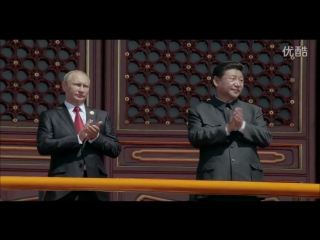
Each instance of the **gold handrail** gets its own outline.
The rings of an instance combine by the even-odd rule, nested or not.
[[[226,181],[183,180],[169,179],[149,179],[127,178],[82,178],[50,177],[31,177],[9,176],[0,176],[0,190],[55,190],[59,191],[68,190],[106,191],[113,192],[151,192],[174,193],[201,194],[249,195],[280,196],[286,196],[312,198],[320,198],[320,184],[302,183],[248,182]]]

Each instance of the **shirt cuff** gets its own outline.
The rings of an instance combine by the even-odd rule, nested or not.
[[[80,139],[79,134],[77,134],[79,144],[83,144],[83,143]]]
[[[90,144],[91,143],[93,142],[98,138],[99,134],[99,132],[96,137],[94,139],[90,140],[91,139],[88,140]]]
[[[225,128],[226,132],[226,135],[229,136],[230,134],[228,131],[227,125],[228,126],[227,124]]]
[[[245,128],[246,122],[244,120],[242,126],[239,130],[242,134]]]

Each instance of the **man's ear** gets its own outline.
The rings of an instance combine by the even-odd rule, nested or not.
[[[219,85],[218,81],[219,83],[219,78],[216,76],[214,76],[213,81],[214,86],[217,87]]]
[[[65,90],[67,86],[66,82],[63,81],[61,85],[62,85],[62,88],[65,93]]]

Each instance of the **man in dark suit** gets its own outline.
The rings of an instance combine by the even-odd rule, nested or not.
[[[203,102],[188,110],[188,138],[192,146],[200,150],[200,155],[197,170],[197,180],[239,181],[263,181],[263,171],[257,151],[257,146],[263,148],[268,147],[272,140],[272,135],[267,127],[263,117],[262,109],[255,105],[244,102],[238,99],[244,87],[243,65],[236,62],[224,62],[215,67],[213,74],[213,83],[216,89],[216,93],[208,102]],[[195,201],[244,200],[261,200],[261,198],[254,196],[242,196],[232,195],[228,196],[216,195],[195,195]]]
[[[104,164],[104,155],[113,158],[118,157],[121,151],[121,147],[115,133],[111,118],[108,112],[87,107],[84,103],[89,93],[90,81],[89,77],[83,71],[75,70],[67,73],[64,78],[62,85],[66,98],[64,104],[58,107],[45,111],[40,114],[37,136],[37,148],[40,155],[51,155],[50,168],[48,174],[49,177],[75,177],[106,178],[107,176]],[[96,200],[105,201],[109,201],[109,194],[105,192],[81,191],[46,191],[44,201],[53,201],[57,200],[74,201],[92,201]]]

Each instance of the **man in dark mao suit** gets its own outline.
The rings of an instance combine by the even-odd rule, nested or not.
[[[263,171],[257,151],[257,146],[261,148],[268,147],[271,142],[273,137],[267,127],[263,117],[262,109],[255,105],[244,102],[238,99],[244,87],[243,65],[236,62],[224,62],[215,67],[213,74],[213,83],[216,89],[216,93],[208,102],[203,102],[188,110],[188,138],[192,146],[200,150],[200,155],[197,170],[197,180],[239,181],[263,181]],[[220,195],[196,195],[194,199],[198,201],[249,200],[255,201],[262,199],[256,196],[242,196],[232,195],[228,196]]]

